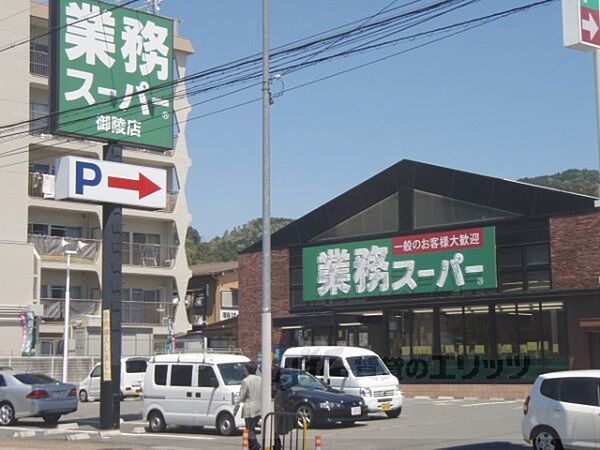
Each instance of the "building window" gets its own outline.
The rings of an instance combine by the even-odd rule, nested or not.
[[[490,338],[489,309],[488,305],[479,305],[475,306],[464,306],[465,337],[466,354],[477,355],[490,355],[490,350],[489,346]]]
[[[239,302],[238,289],[229,289],[221,291],[221,308],[239,308]]]
[[[409,357],[411,353],[410,348],[410,340],[411,336],[410,329],[410,310],[401,310],[399,311],[391,311],[389,318],[389,338],[390,356],[395,357]]]
[[[30,134],[37,135],[50,132],[48,113],[49,115],[49,105],[41,103],[31,102],[30,105]]]
[[[499,287],[501,292],[514,292],[540,290],[546,290],[551,288],[550,275],[549,245],[546,243],[532,245],[503,248],[498,250],[498,255]]]
[[[461,305],[457,307],[450,307],[440,308],[439,314],[440,316],[440,337],[441,353],[445,355],[457,356],[464,353],[464,342],[465,344],[464,334],[463,309]]]
[[[463,201],[423,191],[414,190],[414,229],[438,226],[445,226],[454,224],[478,222],[520,216],[519,214],[486,206]]]
[[[433,354],[434,336],[433,309],[427,309],[414,309],[413,312],[412,347],[414,356],[430,356]]]
[[[394,232],[398,230],[399,222],[399,197],[398,192],[384,199],[353,216],[347,219],[311,240],[313,242],[327,241],[336,239]]]

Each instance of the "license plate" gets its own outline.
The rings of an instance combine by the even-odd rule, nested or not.
[[[390,403],[386,402],[380,405],[380,409],[383,411],[387,411],[391,409],[391,407]]]
[[[361,415],[361,407],[359,406],[355,406],[357,407],[351,407],[351,414],[352,416]]]
[[[57,399],[62,398],[64,398],[66,395],[66,391],[55,391],[53,394],[53,398]]]

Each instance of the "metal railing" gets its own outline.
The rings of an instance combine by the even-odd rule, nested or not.
[[[38,76],[49,77],[50,67],[49,60],[50,62],[49,52],[46,52],[38,50],[30,49],[30,73],[34,75],[40,75]]]
[[[128,265],[150,267],[166,267],[170,268],[174,267],[178,249],[178,246],[168,246],[156,244],[148,244],[122,243],[123,260],[123,264]]]
[[[164,302],[124,301],[121,303],[122,309],[122,323],[127,324],[138,324],[163,325],[164,318],[173,313],[173,306]],[[65,299],[44,298],[40,300],[43,307],[43,321],[46,323],[64,323],[64,315]],[[80,315],[98,315],[101,313],[102,301],[89,299],[70,299],[70,316],[73,317]]]
[[[30,234],[28,237],[28,242],[34,244],[37,251],[43,261],[62,262],[66,263],[67,259],[64,249],[64,243],[72,244],[78,247],[77,253],[71,256],[71,263],[92,264],[96,262],[98,257],[101,246],[101,241],[99,240],[41,235]]]
[[[64,322],[64,315],[65,299],[46,298],[42,298],[41,303],[43,306],[43,314],[42,318],[45,323],[60,323]],[[99,315],[101,311],[101,300],[79,299],[70,299],[70,316],[72,317],[82,315]]]
[[[275,411],[267,414],[265,418],[263,418],[261,427],[262,441],[262,448],[277,448],[283,450],[307,450],[308,431],[309,423],[306,417],[294,412]]]

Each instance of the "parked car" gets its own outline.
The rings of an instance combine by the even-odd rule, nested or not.
[[[370,350],[357,347],[335,346],[306,346],[287,349],[282,356],[281,367],[305,370],[318,378],[327,385],[344,392],[362,397],[370,413],[383,412],[390,418],[397,418],[402,412],[403,398],[398,379],[391,374],[379,356]]]
[[[42,417],[46,423],[53,424],[57,423],[62,415],[76,411],[78,407],[76,386],[72,384],[62,383],[52,378],[42,374],[21,372],[10,370],[1,370],[0,375],[0,426],[14,425],[18,419],[26,417]]]
[[[143,386],[147,365],[148,358],[142,357],[126,357],[121,360],[120,395],[122,400],[127,397],[140,396],[143,392]],[[96,400],[100,398],[101,364],[97,363],[87,376],[79,384],[79,399],[83,402]]]
[[[309,426],[324,424],[341,423],[352,424],[358,420],[366,418],[368,414],[368,408],[361,397],[345,393],[327,386],[308,372],[301,370],[280,368],[279,382],[290,391],[285,397],[287,403],[283,410],[296,412],[299,418],[305,418]]]
[[[168,426],[193,426],[214,427],[222,435],[231,435],[244,426],[244,422],[241,416],[241,410],[234,414],[234,406],[239,403],[239,394],[241,382],[246,376],[245,363],[251,360],[241,355],[208,353],[157,355],[149,360],[144,384],[143,417],[148,420],[150,431],[161,432]]]
[[[522,433],[526,442],[531,442],[535,450],[551,450],[589,448],[597,448],[600,443],[600,370],[574,370],[540,375],[533,384],[530,394],[525,401],[523,408]]]

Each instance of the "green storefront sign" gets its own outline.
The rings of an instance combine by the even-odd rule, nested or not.
[[[128,145],[169,149],[173,148],[173,25],[170,19],[93,0],[52,0],[51,11],[52,44],[51,91],[51,112],[59,114],[53,115],[53,133],[81,136],[96,140],[121,142]]]
[[[497,287],[496,266],[495,227],[484,227],[449,231],[305,248],[303,250],[303,300],[307,301],[384,296],[485,289]]]

